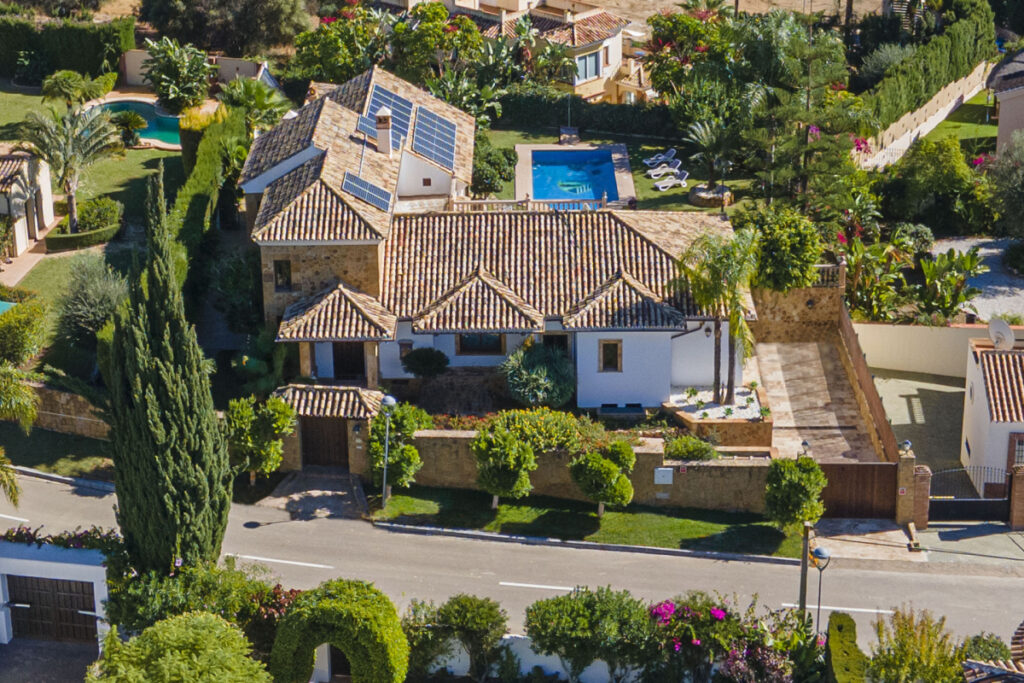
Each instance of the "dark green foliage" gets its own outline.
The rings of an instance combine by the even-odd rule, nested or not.
[[[234,471],[250,471],[254,479],[256,473],[269,474],[279,469],[283,456],[283,438],[294,432],[296,421],[294,409],[280,397],[272,396],[260,403],[254,395],[244,398],[232,399],[224,416],[225,437],[227,441],[229,461]]]
[[[209,261],[210,294],[212,294],[214,307],[223,314],[228,327],[232,331],[238,333],[257,333],[263,320],[261,306],[260,265],[258,249],[250,245],[226,256]]]
[[[636,456],[632,448],[629,443],[623,440],[619,440],[611,443],[601,452],[604,457],[612,462],[624,472],[628,474],[632,472],[636,461]]]
[[[501,427],[479,432],[472,444],[477,464],[477,483],[481,489],[489,493],[497,500],[501,496],[517,499],[524,497],[531,491],[530,472],[537,468],[534,450],[529,444],[520,440],[510,431]]]
[[[704,461],[717,459],[721,456],[712,444],[695,436],[687,434],[677,438],[666,440],[664,450],[666,459]]]
[[[1003,262],[1006,266],[1020,274],[1024,274],[1024,241],[1020,242],[1016,242],[1008,246],[1003,256]]]
[[[322,643],[329,643],[343,652],[351,666],[353,680],[365,683],[402,683],[405,679],[409,654],[409,648],[395,607],[387,597],[368,582],[337,579],[326,582],[314,589],[303,593],[292,603],[279,625],[270,660],[270,670],[276,683],[306,683],[313,671],[315,648]]]
[[[105,325],[119,305],[127,298],[128,288],[124,278],[113,271],[99,254],[89,253],[75,256],[66,288],[57,303],[60,313],[57,330],[57,334],[71,345],[76,345],[89,350],[95,349],[97,332]]]
[[[506,183],[514,180],[515,166],[518,160],[518,154],[512,148],[496,148],[491,145],[490,140],[484,129],[478,127],[475,138],[472,180],[470,190],[475,197],[485,197],[501,191]]]
[[[988,0],[995,14],[996,23],[1000,26],[1003,26],[1018,34],[1024,34],[1024,6],[1017,0]]]
[[[80,231],[73,234],[65,234],[60,231],[68,229],[66,216],[59,225],[44,238],[47,253],[75,250],[106,243],[115,238],[122,228],[120,223],[111,224],[104,228],[90,231]]]
[[[1009,144],[999,150],[996,159],[987,166],[987,176],[991,182],[1000,217],[997,225],[1001,233],[1020,238],[1024,238],[1024,171],[1024,131],[1015,131]]]
[[[867,657],[859,648],[856,641],[856,624],[850,615],[842,612],[834,612],[829,616],[826,655],[826,683],[861,683],[866,680]]]
[[[18,366],[25,362],[40,350],[46,325],[44,304],[36,299],[28,299],[0,314],[0,364],[7,363]]]
[[[61,69],[75,70],[84,73],[96,74],[116,70],[122,52],[134,48],[134,17],[119,18],[106,23],[59,21],[37,25],[33,20],[10,16],[0,16],[0,75],[7,77],[14,76],[18,68],[19,53],[33,53],[32,59],[45,66],[40,76]]]
[[[822,255],[822,246],[816,226],[805,216],[793,209],[775,205],[759,205],[751,209],[738,212],[733,219],[734,230],[751,229],[756,232],[758,243],[758,265],[751,285],[783,292],[795,288],[812,286],[817,281],[817,265]]]
[[[206,48],[218,48],[233,56],[253,55],[266,48],[290,42],[299,32],[308,28],[309,20],[304,4],[295,0],[245,1],[216,0],[200,3],[184,3],[171,0],[142,0],[139,16],[152,23],[162,34],[179,40],[191,42]]]
[[[627,474],[623,473],[617,464],[597,453],[587,453],[576,458],[569,465],[570,475],[583,494],[593,501],[599,503],[599,517],[603,512],[603,505],[624,506],[631,502],[634,493],[632,485]]]
[[[214,412],[205,358],[197,343],[194,328],[185,321],[183,300],[173,273],[165,211],[161,168],[149,184],[147,229],[148,247],[145,269],[132,284],[129,301],[116,312],[108,367],[111,408],[108,415],[118,503],[117,516],[133,566],[140,571],[170,572],[177,563],[187,566],[218,559],[231,501],[227,486],[230,474],[225,443]]]
[[[99,231],[107,233],[114,228],[114,235],[122,226],[124,207],[122,203],[106,196],[101,196],[86,201],[79,205],[78,224],[77,230],[74,236],[78,237],[83,233],[91,233]],[[54,232],[58,235],[68,235],[69,229],[67,216],[58,225]]]
[[[500,368],[505,377],[509,393],[518,402],[528,407],[545,406],[557,408],[569,401],[575,390],[575,373],[571,359],[562,350],[532,342],[525,343],[510,354]]]
[[[567,114],[571,107],[571,125],[592,132],[607,132],[629,134],[641,132],[658,134],[675,130],[672,113],[668,105],[648,103],[626,104],[588,103],[578,96],[570,96],[571,104],[567,106],[567,95],[562,91],[552,88],[526,86],[510,89],[509,93],[500,98],[502,113],[499,120],[502,127],[521,128],[555,127],[567,124]]]
[[[451,654],[452,650],[450,634],[439,626],[439,609],[434,603],[413,599],[402,618],[401,623],[410,649],[407,679],[411,683],[420,683],[427,680],[429,672],[438,660]]]
[[[149,56],[143,63],[142,71],[147,81],[157,94],[160,104],[174,114],[180,113],[184,108],[199,105],[209,93],[209,81],[216,71],[216,66],[208,62],[206,54],[189,43],[180,44],[172,38],[165,36],[160,41],[146,40],[146,50]]]
[[[268,395],[283,383],[284,372],[288,351],[287,345],[275,343],[273,330],[263,329],[257,335],[248,337],[244,348],[231,362],[232,368],[241,380],[243,391],[263,396]]]
[[[815,523],[824,514],[824,507],[821,501],[821,493],[827,484],[827,480],[820,467],[811,457],[801,456],[794,459],[772,459],[767,478],[765,495],[766,509],[766,516],[774,522],[783,530],[807,522]]]
[[[407,487],[413,483],[415,474],[422,466],[418,453],[412,444],[413,434],[419,430],[432,428],[433,422],[429,415],[421,409],[408,403],[397,404],[391,411],[389,428],[383,408],[372,420],[370,425],[369,452],[375,485],[381,485],[384,461],[384,446],[386,439],[389,445],[388,461],[388,484],[400,487]]]
[[[895,43],[885,43],[866,56],[860,70],[860,76],[866,87],[871,87],[880,80],[891,70],[907,59],[911,58],[916,50],[916,45],[902,45]]]
[[[1011,650],[999,636],[993,633],[982,632],[968,638],[964,644],[964,653],[966,658],[978,661],[1010,661],[1012,657]]]
[[[444,373],[449,364],[449,359],[444,352],[433,348],[425,347],[413,349],[403,356],[401,362],[403,370],[420,378],[432,378]]]
[[[479,683],[486,680],[501,651],[501,640],[508,629],[508,615],[495,600],[464,594],[457,594],[441,606],[438,612],[438,618],[442,628],[452,636],[467,652],[469,659],[469,675]]]

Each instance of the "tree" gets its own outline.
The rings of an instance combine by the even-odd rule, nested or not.
[[[433,666],[439,659],[447,657],[452,654],[451,634],[441,627],[438,607],[432,602],[426,602],[413,598],[402,619],[402,628],[409,643],[410,650],[408,672],[408,680],[417,683],[426,681]]]
[[[497,509],[499,498],[503,496],[517,499],[527,496],[532,489],[530,481],[530,473],[538,467],[532,446],[516,438],[509,430],[500,427],[485,431],[480,431],[472,443],[472,448],[476,457],[477,467],[477,484],[485,491],[492,495],[492,509]]]
[[[425,83],[430,76],[451,69],[463,69],[474,63],[481,52],[483,39],[475,23],[466,15],[451,16],[445,5],[440,2],[422,2],[416,4],[393,24],[389,38],[390,52],[387,60],[389,68],[402,78],[417,84]]]
[[[310,19],[303,2],[296,0],[202,0],[187,3],[174,0],[143,0],[139,12],[141,17],[155,26],[161,34],[180,41],[188,41],[206,48],[220,48],[228,54],[241,56],[257,54],[269,47],[291,43],[297,34],[310,27]]]
[[[117,308],[128,297],[128,286],[123,277],[112,270],[105,262],[102,256],[96,253],[83,253],[73,257],[66,287],[57,302],[59,314],[56,334],[71,345],[81,347],[91,351],[96,349],[96,334],[113,315]]]
[[[528,340],[508,356],[501,366],[501,371],[505,378],[509,392],[516,401],[528,407],[545,406],[556,408],[560,407],[569,401],[575,391],[576,385],[573,364],[564,351]]]
[[[388,481],[390,485],[406,488],[413,483],[415,474],[423,465],[418,453],[412,442],[414,433],[419,430],[433,428],[433,422],[429,415],[421,409],[408,403],[403,403],[395,406],[390,413],[390,427],[387,423],[387,417],[383,410],[373,417],[370,426],[369,451],[375,485],[380,486],[383,482],[383,477],[385,442],[389,443],[388,454]]]
[[[275,88],[257,79],[239,77],[224,85],[218,95],[218,99],[230,108],[242,109],[245,113],[246,129],[251,139],[256,131],[268,130],[276,125],[291,108],[291,103]]]
[[[485,131],[478,127],[475,138],[473,171],[470,189],[473,196],[480,198],[500,192],[506,182],[511,182],[514,178],[518,154],[512,148],[496,148],[491,145],[490,140]]]
[[[501,641],[508,628],[508,615],[495,600],[464,594],[457,594],[442,605],[438,612],[438,620],[442,628],[462,646],[467,653],[469,660],[469,675],[478,683],[484,683],[502,650]]]
[[[230,505],[228,486],[230,474],[225,443],[213,407],[206,361],[197,343],[194,327],[186,322],[181,290],[175,279],[165,210],[161,167],[149,183],[147,202],[149,211],[146,227],[148,247],[146,266],[131,285],[129,301],[116,311],[109,363],[111,447],[113,453],[119,522],[130,561],[138,571],[170,572],[177,563],[187,566],[218,559]]]
[[[821,241],[817,229],[809,219],[794,209],[776,204],[768,205],[760,204],[753,208],[739,211],[732,216],[734,230],[753,230],[757,236],[757,268],[752,279],[752,286],[782,292],[795,288],[813,286],[817,280],[817,268],[822,252]]]
[[[586,453],[574,459],[569,466],[570,476],[586,497],[598,503],[598,519],[603,517],[605,505],[624,506],[631,502],[634,491],[628,475],[635,460],[635,456],[624,461],[622,465],[598,453]],[[616,442],[623,444],[632,457],[632,450],[623,442]],[[619,446],[615,446],[617,456]]]
[[[62,115],[51,108],[48,114],[29,112],[21,126],[20,133],[25,148],[38,156],[49,165],[51,172],[67,197],[69,229],[71,234],[78,230],[78,216],[77,193],[82,173],[91,165],[111,155],[121,148],[118,132],[111,123],[107,114],[97,107],[88,110],[72,109]]]
[[[24,380],[28,379],[25,374],[9,363],[0,363],[0,420],[16,420],[27,435],[37,415],[38,397],[33,388]],[[0,445],[0,491],[14,506],[18,505],[20,497],[20,487],[17,480],[16,472],[13,468],[10,460],[5,456],[4,449]]]
[[[69,70],[61,70],[55,72],[43,80],[42,87],[43,100],[58,100],[64,102],[68,109],[103,95],[103,85],[97,80],[93,80],[77,72]]]
[[[283,454],[283,437],[293,434],[296,423],[296,415],[291,406],[279,397],[272,396],[259,403],[255,396],[229,400],[229,406],[224,418],[225,435],[229,461],[234,471],[248,470],[250,474],[250,486],[254,485],[257,472],[266,475],[276,471],[281,465]]]
[[[166,35],[158,43],[146,38],[146,50],[150,56],[142,64],[142,72],[158,96],[160,104],[176,115],[186,108],[198,105],[207,97],[210,79],[216,72],[217,67],[207,61],[207,54],[190,44],[182,44]]]
[[[123,145],[127,147],[138,145],[140,138],[138,131],[146,128],[148,124],[145,118],[137,112],[129,110],[114,113],[111,117],[112,124],[116,127],[120,134]]]
[[[871,660],[867,668],[870,679],[895,683],[913,683],[917,681],[928,681],[932,683],[957,683],[963,680],[961,664],[964,659],[964,647],[945,629],[945,617],[936,619],[926,610],[917,613],[910,607],[899,607],[890,615],[888,625],[881,617],[874,623],[877,641],[872,649]]]
[[[115,625],[105,638],[103,652],[86,677],[87,682],[132,683],[137,680],[151,683],[170,683],[187,680],[205,683],[270,683],[271,679],[262,663],[251,657],[251,646],[239,629],[218,616],[203,612],[193,612],[160,621],[126,643],[121,641]]]
[[[357,6],[343,11],[341,18],[333,17],[323,20],[315,30],[303,32],[295,38],[296,51],[291,66],[297,76],[317,81],[342,83],[356,76],[384,60],[388,53],[388,37],[394,18],[389,12],[379,13]]]
[[[720,256],[724,248],[725,240],[720,235],[705,234],[698,238],[680,258],[679,265],[681,285],[688,290],[695,304],[706,311],[712,317],[714,334],[713,402],[718,403],[722,402],[721,385],[721,347],[722,325],[724,314],[723,301],[726,296],[725,279],[722,269],[723,262]]]
[[[1024,131],[1019,130],[1014,132],[1010,143],[999,150],[995,160],[987,165],[987,174],[992,184],[1000,218],[997,225],[1003,233],[1020,238],[1024,238],[1024,223],[1021,219],[1024,214]]]
[[[821,494],[827,484],[827,480],[819,465],[810,456],[799,456],[795,459],[785,458],[772,460],[767,476],[765,496],[766,514],[781,530],[786,531],[805,522],[815,523],[825,512],[821,499]]]
[[[756,269],[757,257],[757,236],[751,231],[740,231],[725,245],[722,271],[724,278],[725,296],[724,300],[729,323],[727,391],[724,404],[731,405],[735,400],[735,381],[737,344],[741,345],[745,356],[749,357],[753,351],[753,335],[746,321],[747,309],[745,294],[748,290],[750,281]]]
[[[738,139],[733,129],[726,123],[694,122],[689,128],[685,140],[694,150],[690,159],[703,165],[708,179],[706,187],[709,192],[714,192],[717,187],[717,175],[718,169],[726,167],[737,147]]]

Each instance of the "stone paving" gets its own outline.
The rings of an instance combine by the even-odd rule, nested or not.
[[[820,462],[854,461],[873,462],[878,461],[865,424],[861,416],[854,392],[841,361],[838,348],[832,342],[811,342],[807,343],[760,343],[756,345],[759,369],[774,419],[773,445],[782,457],[796,457],[804,440],[810,444],[813,457]]]
[[[826,547],[834,558],[841,558],[871,560],[898,560],[916,562],[927,562],[930,558],[924,553],[913,553],[908,550],[909,538],[906,531],[891,521],[874,519],[822,519],[815,526],[812,547],[819,546]]]
[[[1012,241],[1008,238],[998,239],[973,237],[975,238],[954,238],[937,240],[932,248],[933,253],[945,252],[952,248],[963,252],[978,245],[983,263],[989,268],[989,272],[970,279],[969,284],[982,289],[982,294],[972,301],[982,319],[987,320],[994,314],[1005,313],[1012,313],[1024,314],[1024,278],[1014,275],[1002,265],[1002,254]]]
[[[303,470],[290,473],[275,489],[269,496],[259,501],[258,506],[286,510],[294,520],[307,520],[319,518],[360,518],[365,504],[361,497],[361,487],[354,483],[347,472],[333,468],[308,466]]]
[[[64,683],[83,680],[88,666],[98,658],[98,648],[96,643],[66,643],[62,642],[16,638],[9,644],[0,646],[0,683]]]

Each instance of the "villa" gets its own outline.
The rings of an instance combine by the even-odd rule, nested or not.
[[[0,145],[0,216],[10,216],[12,231],[12,239],[5,255],[0,244],[0,256],[17,256],[30,248],[33,242],[40,239],[47,226],[53,222],[54,217],[49,168],[45,162],[26,152],[18,150],[9,145]]]

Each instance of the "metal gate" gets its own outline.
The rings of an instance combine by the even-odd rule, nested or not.
[[[943,470],[933,474],[931,479],[929,507],[929,520],[938,521],[1007,521],[1009,517],[1011,473],[1004,469],[989,467],[967,467]]]

